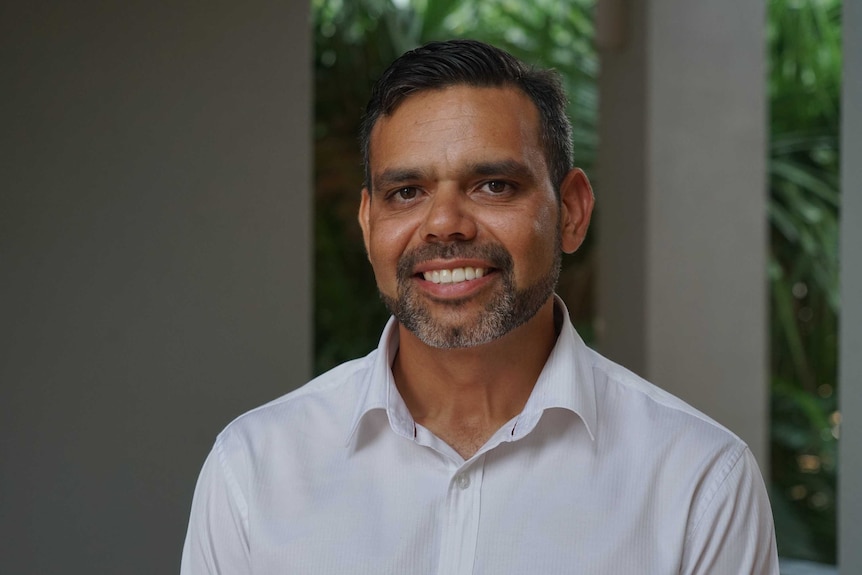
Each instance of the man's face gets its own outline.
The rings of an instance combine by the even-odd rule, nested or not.
[[[514,89],[456,86],[420,92],[405,99],[392,115],[381,117],[372,130],[370,144],[371,190],[363,190],[359,218],[369,256],[383,300],[401,323],[425,343],[439,348],[468,347],[492,341],[531,319],[552,295],[560,265],[560,208],[550,180],[539,136],[539,112],[526,95]]]

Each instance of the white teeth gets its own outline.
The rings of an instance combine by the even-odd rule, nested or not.
[[[443,283],[459,283],[483,277],[485,272],[485,268],[478,268],[466,267],[464,268],[446,269],[423,272],[423,276],[425,280],[430,281],[436,284]]]

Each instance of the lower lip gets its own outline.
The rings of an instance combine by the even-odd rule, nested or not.
[[[497,271],[491,271],[482,276],[483,277],[456,283],[435,283],[418,276],[414,278],[421,290],[438,299],[457,299],[472,295],[494,280],[497,275]]]

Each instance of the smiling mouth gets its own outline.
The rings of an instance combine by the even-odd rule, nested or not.
[[[420,275],[426,280],[438,284],[459,283],[480,278],[487,274],[489,269],[477,267],[460,267],[462,268],[443,269],[424,272]]]

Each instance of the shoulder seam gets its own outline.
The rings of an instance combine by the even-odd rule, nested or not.
[[[699,512],[699,516],[695,519],[694,524],[688,531],[685,541],[687,545],[698,530],[703,520],[707,515],[707,511],[712,507],[717,495],[725,484],[735,468],[739,465],[743,458],[743,456],[749,449],[745,444],[741,444],[742,448],[739,448],[735,456],[728,458],[719,473],[719,477],[713,483],[711,488],[704,495],[705,501]]]
[[[228,463],[226,454],[224,450],[224,435],[230,432],[226,429],[216,437],[215,447],[218,457],[218,462],[227,483],[231,496],[236,502],[241,514],[245,531],[248,532],[249,527],[248,508],[247,502],[242,492],[240,485]]]

